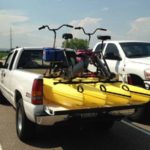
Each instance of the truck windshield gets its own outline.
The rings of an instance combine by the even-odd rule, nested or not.
[[[43,61],[43,50],[24,50],[22,54],[21,55],[20,59],[18,63],[18,68],[21,69],[31,69],[42,68],[40,69],[44,68],[48,68],[49,64],[48,62]]]
[[[121,46],[126,56],[126,57],[131,58],[139,58],[146,57],[150,57],[150,43],[138,42],[127,42],[125,43],[120,43]]]

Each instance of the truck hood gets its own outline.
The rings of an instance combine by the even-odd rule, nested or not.
[[[130,59],[130,61],[134,63],[138,63],[148,65],[150,65],[150,57],[145,57],[143,58],[138,58]]]

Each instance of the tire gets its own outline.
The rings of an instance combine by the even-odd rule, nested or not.
[[[127,118],[131,121],[132,121],[145,124],[150,125],[150,102],[148,103],[144,106],[144,107],[136,109],[135,111],[136,112]],[[131,75],[132,82],[132,86],[133,85],[140,87],[145,88],[145,85],[143,81],[140,77],[133,75]]]
[[[136,110],[135,109],[135,113],[128,117],[129,120],[135,122],[141,123],[146,125],[150,125],[150,102],[148,103],[143,107]]]
[[[6,100],[1,91],[0,92],[0,104],[8,104],[7,100]]]
[[[140,87],[145,88],[145,85],[143,80],[138,76],[134,75],[130,75],[132,83],[132,85]]]
[[[25,113],[23,105],[23,101],[22,98],[20,98],[17,104],[16,115],[16,127],[17,135],[21,141],[26,142],[34,136],[35,132],[35,124],[30,121],[27,117]]]
[[[0,104],[3,104],[3,97],[1,91],[0,94]]]

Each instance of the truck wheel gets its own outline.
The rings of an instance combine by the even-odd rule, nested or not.
[[[6,99],[3,95],[1,91],[0,92],[0,104],[5,104],[3,105],[8,104],[7,100]]]
[[[3,104],[3,96],[1,92],[0,93],[0,104]]]
[[[135,122],[141,123],[146,125],[150,125],[150,102],[148,103],[143,107],[136,110],[135,109],[135,113],[128,117],[129,120]]]
[[[0,104],[5,105],[10,105],[10,104],[7,100],[0,91]]]
[[[17,105],[16,116],[16,127],[17,135],[21,141],[25,142],[31,138],[31,136],[32,138],[35,132],[35,124],[30,121],[26,116],[23,105],[23,101],[22,98],[18,101]]]
[[[129,115],[129,120],[136,122],[137,122],[150,125],[150,116],[149,118],[150,112],[150,102],[148,103],[147,103],[144,107],[136,109],[134,115],[133,113],[130,117]],[[138,86],[144,88],[145,88],[145,85],[142,79],[139,77],[135,75],[130,75],[132,83],[132,85]]]
[[[137,86],[144,88],[145,88],[145,86],[144,82],[139,76],[135,75],[133,75],[131,74],[129,79],[127,79],[132,81],[127,81],[132,83],[129,83],[129,84]]]

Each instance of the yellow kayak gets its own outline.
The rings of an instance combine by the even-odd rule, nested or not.
[[[98,82],[98,83],[93,84],[89,84],[86,86],[91,86],[99,90],[100,93],[106,94],[106,105],[113,106],[129,105],[134,104],[141,104],[146,103],[150,101],[150,90],[146,90],[146,89],[131,85],[120,82],[115,82],[109,83],[99,82],[98,80],[98,78],[94,78],[90,77],[88,78],[81,78],[83,79],[78,78],[75,80],[82,80],[83,82],[86,81],[90,82],[91,81]]]
[[[97,78],[77,78],[73,79],[70,83],[66,80],[62,78],[44,78],[44,104],[47,104],[56,103],[68,108],[72,108],[103,107],[124,106],[135,104],[140,104],[147,103],[150,99],[150,91],[145,89],[130,85],[121,83],[122,82],[107,83],[99,82]]]
[[[51,103],[52,102],[62,105],[66,107],[72,108],[89,107],[101,107],[105,105],[106,101],[106,95],[102,93],[99,92],[99,90],[82,83],[76,84],[70,84],[60,83],[60,78],[44,78],[44,103],[47,104]],[[65,80],[61,79],[61,82],[65,82]]]
[[[123,83],[119,82],[121,83],[117,82],[119,83],[113,83],[113,85],[122,89],[125,91],[130,93],[131,99],[131,103],[137,103],[135,102],[140,103],[146,103],[150,101],[150,90],[147,90],[143,88],[127,84]]]
[[[96,91],[105,95],[106,97],[106,105],[111,106],[121,106],[128,105],[130,102],[130,97],[131,99],[130,93],[126,91],[119,87],[115,86],[111,83],[105,83],[99,82],[99,79],[95,77],[96,78],[90,77],[88,78],[76,78],[76,81],[82,80],[80,81],[85,82],[91,82],[91,84],[87,84],[87,86],[94,87]],[[92,82],[96,82],[94,83],[92,85]]]
[[[124,90],[119,87],[115,86],[111,83],[105,83],[99,82],[101,83],[98,83],[94,85],[95,87],[95,88],[99,89],[99,92],[101,92],[105,93],[107,98],[106,99],[106,104],[113,106],[128,105],[130,102],[130,93]]]

